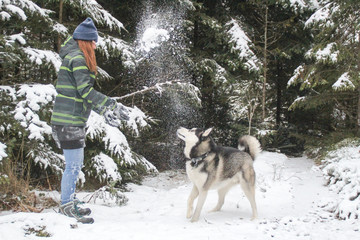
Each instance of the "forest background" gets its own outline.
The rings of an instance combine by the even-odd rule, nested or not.
[[[85,161],[79,183],[85,189],[97,189],[103,186],[114,189],[127,182],[139,182],[146,173],[183,168],[185,160],[175,131],[179,127],[214,127],[213,137],[218,144],[236,147],[238,138],[247,133],[261,139],[262,148],[269,151],[279,151],[291,155],[307,154],[320,162],[325,154],[339,144],[359,143],[360,113],[360,2],[356,0],[183,0],[121,0],[80,0],[76,1],[56,0],[0,0],[0,186],[0,209],[14,208],[32,201],[28,191],[35,188],[58,190],[65,161],[51,136],[50,117],[56,91],[54,87],[61,62],[58,52],[63,42],[86,17],[93,17],[100,34],[96,55],[100,71],[94,88],[129,107],[130,119],[119,128],[108,127],[101,116],[93,113],[88,123]]]

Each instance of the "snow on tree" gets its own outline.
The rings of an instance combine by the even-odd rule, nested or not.
[[[0,163],[2,159],[6,157],[7,157],[6,150],[6,145],[0,142]]]
[[[305,26],[309,27],[314,24],[319,24],[319,27],[328,27],[334,25],[334,21],[331,19],[331,15],[336,13],[339,10],[337,5],[334,1],[330,1],[326,2],[327,1],[321,1],[322,5],[318,5],[316,9],[317,9],[315,13],[306,21]]]
[[[2,10],[2,15],[7,16],[5,20],[10,20],[9,16],[16,16],[20,18],[24,21],[28,18],[25,12],[25,11],[28,12],[33,15],[37,14],[45,18],[49,21],[51,22],[51,20],[49,17],[49,13],[53,12],[52,11],[47,9],[44,9],[40,7],[32,1],[26,0],[3,0],[0,2],[0,6]]]
[[[57,52],[54,40],[59,36],[64,39],[72,33],[73,29],[77,24],[64,22],[60,23],[54,17],[54,11],[45,7],[54,7],[50,1],[42,4],[43,8],[38,6],[35,1],[23,0],[1,0],[0,5],[0,22],[4,24],[5,28],[0,36],[0,54],[2,71],[1,78],[5,80],[0,87],[1,102],[0,125],[1,158],[16,159],[13,155],[12,149],[19,149],[26,162],[32,161],[42,169],[47,169],[54,173],[61,174],[64,167],[64,159],[55,146],[51,136],[52,131],[49,122],[53,102],[56,95],[54,84],[62,61]],[[148,127],[151,120],[137,106],[128,107],[130,114],[130,120],[125,123],[121,129],[109,127],[105,123],[103,117],[93,112],[88,122],[87,141],[100,142],[95,149],[88,150],[96,161],[95,165],[85,163],[84,173],[81,179],[83,183],[87,176],[97,176],[97,170],[102,169],[98,180],[105,183],[109,181],[120,181],[125,177],[120,174],[126,174],[126,179],[130,179],[137,174],[131,170],[139,167],[146,171],[156,171],[155,167],[143,157],[132,151],[123,130],[137,136],[141,130]],[[125,69],[132,69],[136,65],[133,49],[130,44],[117,37],[124,28],[123,24],[115,18],[99,4],[94,0],[82,0],[80,1],[63,1],[73,10],[80,11],[83,16],[78,23],[88,16],[92,17],[99,29],[99,39],[97,51],[107,59],[117,57]],[[105,70],[99,67],[99,78],[114,79]],[[117,171],[113,170],[114,166],[129,170]],[[23,142],[13,141],[21,138]],[[42,25],[41,30],[36,26]]]
[[[252,123],[256,115],[256,111],[260,104],[260,90],[261,84],[250,80],[244,80],[240,83],[234,85],[234,90],[231,97],[229,99],[230,104],[232,108],[231,109],[231,115],[235,120],[240,119],[248,119],[248,130],[247,132],[249,135],[254,134],[251,130],[252,130]]]
[[[94,19],[95,23],[100,24],[104,26],[107,26],[111,31],[114,30],[120,32],[121,30],[125,30],[125,29],[122,23],[114,17],[99,4],[94,0],[79,0],[75,1],[66,1],[67,3],[76,8],[80,9],[84,15],[88,16]]]
[[[353,1],[337,1],[339,0],[326,1],[322,0],[313,15],[306,21],[305,26],[312,29],[314,34],[314,43],[311,49],[306,53],[307,63],[296,69],[288,84],[290,86],[300,86],[301,90],[307,89],[305,101],[297,101],[292,104],[291,108],[302,107],[311,109],[330,104],[333,104],[333,111],[340,111],[344,113],[351,122],[351,128],[360,129],[360,101],[349,101],[349,99],[360,99],[358,75],[360,68],[359,60],[360,44],[359,45],[360,33],[358,30],[360,26],[360,18],[359,11],[360,3]],[[339,123],[343,121],[342,119],[334,119],[335,122]]]
[[[355,89],[355,85],[350,81],[350,77],[348,72],[343,73],[338,79],[332,86],[332,88],[336,91],[341,91],[343,89]]]
[[[227,33],[229,37],[230,51],[237,55],[238,59],[230,62],[233,64],[228,64],[229,66],[233,65],[233,71],[239,67],[257,75],[262,69],[261,62],[258,58],[253,50],[255,47],[246,33],[241,26],[240,21],[233,18],[228,22],[226,23],[226,27],[230,27]],[[259,92],[261,88],[261,85],[257,84],[255,79],[244,79],[233,85],[233,91],[229,99],[231,115],[234,120],[241,119],[248,119],[248,134],[251,134],[252,122],[255,116],[256,110],[259,105]]]
[[[120,56],[123,64],[125,68],[131,69],[135,67],[136,64],[135,61],[134,49],[127,43],[124,40],[120,39],[110,36],[105,36],[103,37],[99,37],[99,39],[97,45],[97,50],[101,53],[108,58],[111,56],[113,57]],[[104,76],[108,73],[104,73],[102,75]]]
[[[19,123],[21,127],[25,130],[26,137],[32,147],[29,149],[28,156],[32,158],[36,164],[39,164],[43,169],[49,168],[58,173],[62,173],[64,165],[63,155],[57,154],[50,141],[52,132],[51,128],[46,121],[41,120],[44,116],[44,109],[51,107],[56,95],[55,87],[49,83],[48,85],[38,84],[30,85],[24,84],[17,88],[1,87],[2,92],[8,93],[8,97],[12,97],[13,101],[17,103],[10,115],[12,119],[16,120],[15,124]],[[155,167],[144,158],[131,151],[130,147],[124,134],[117,128],[111,127],[106,124],[101,116],[93,112],[88,122],[87,135],[90,141],[95,141],[106,142],[104,150],[109,152],[111,157],[118,159],[119,167],[123,166],[132,167],[139,165],[143,166],[148,171],[156,171]],[[140,129],[147,126],[147,118],[144,113],[137,108],[132,108],[128,107],[130,120],[125,123],[127,127],[133,130],[135,134],[139,134]],[[121,176],[112,180],[121,180]],[[109,180],[106,178],[99,178],[99,180]],[[106,156],[103,152],[100,156]],[[11,129],[12,125],[6,128]]]
[[[230,39],[229,43],[231,44],[231,52],[233,52],[237,54],[240,61],[244,61],[244,67],[250,71],[260,72],[260,62],[256,55],[255,54],[252,49],[254,47],[249,38],[245,32],[240,26],[238,22],[234,19],[230,20],[226,25],[231,26],[228,32]],[[237,61],[232,61],[233,65],[237,66]]]
[[[280,0],[280,1],[283,5],[284,8],[289,7],[291,7],[296,13],[298,12],[302,12],[308,9],[315,9],[319,7],[319,4],[317,0]]]

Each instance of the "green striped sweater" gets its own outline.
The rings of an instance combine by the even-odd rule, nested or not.
[[[114,109],[116,105],[116,101],[97,91],[93,87],[95,80],[95,76],[87,67],[83,52],[80,49],[76,41],[70,36],[64,43],[60,51],[60,56],[63,60],[63,61],[58,74],[58,78],[56,86],[57,95],[55,101],[51,121],[51,125],[78,126],[85,126],[91,111],[93,110],[100,114],[103,114],[107,107]]]

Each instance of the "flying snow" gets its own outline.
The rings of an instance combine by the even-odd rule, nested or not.
[[[164,29],[160,29],[152,27],[148,27],[143,34],[141,41],[140,50],[147,51],[145,52],[149,52],[154,48],[159,47],[162,42],[166,41],[170,38],[169,35],[168,31]]]

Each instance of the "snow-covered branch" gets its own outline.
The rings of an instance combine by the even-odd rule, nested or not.
[[[122,30],[120,29],[126,30],[121,22],[114,17],[99,4],[94,0],[82,0],[78,1],[69,1],[69,3],[76,7],[78,7],[82,11],[91,17],[95,22],[104,26],[107,26],[110,30],[114,30],[119,32]]]
[[[180,80],[172,80],[174,81],[169,81],[162,83],[158,83],[153,86],[144,88],[144,89],[128,94],[125,95],[120,97],[116,97],[113,99],[119,100],[127,98],[132,97],[139,94],[143,94],[150,91],[157,91],[162,92],[162,87],[171,85],[175,84],[180,83]]]

